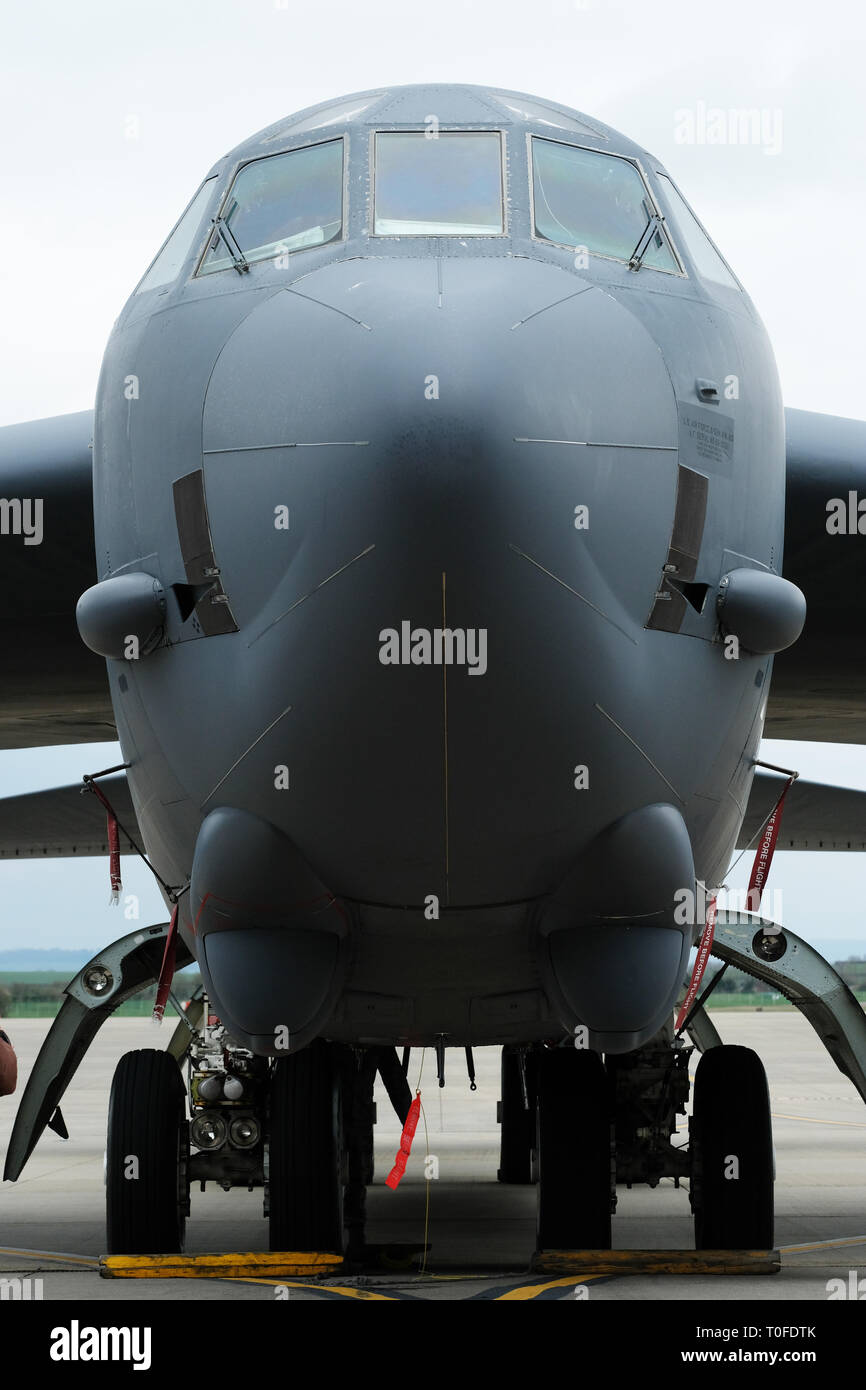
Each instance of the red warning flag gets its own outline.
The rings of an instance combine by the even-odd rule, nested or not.
[[[106,810],[107,818],[107,836],[109,849],[111,891],[110,904],[117,904],[122,890],[120,859],[119,826],[113,810],[108,800],[93,779],[86,779],[87,784]]]
[[[708,902],[706,923],[699,946],[691,981],[686,996],[678,1014],[675,1025],[675,1032],[679,1032],[682,1023],[691,1008],[698,991],[711,951],[716,920],[717,900],[715,896]]]
[[[776,846],[785,798],[797,776],[792,774],[783,789],[764,829],[760,845],[757,850],[750,878],[747,900],[747,910],[756,914],[759,910],[763,891],[768,877]],[[678,1032],[694,1001],[710,955],[716,920],[716,897],[708,905],[707,920],[700,944],[691,982],[685,999],[676,1020],[675,1031]]]
[[[122,885],[120,865],[120,853],[118,824],[113,812],[109,810],[107,816],[107,828],[110,860],[111,904],[118,904],[122,889]]]
[[[418,1092],[409,1109],[401,1137],[400,1149],[395,1158],[394,1166],[385,1181],[392,1190],[396,1190],[405,1172],[420,1114],[420,1092]]]
[[[756,854],[750,878],[747,899],[747,911],[754,913],[759,913],[762,895],[770,869],[777,841],[785,798],[795,778],[791,776],[783,789],[774,809],[765,827]]]
[[[166,940],[155,1002],[152,1017],[155,1022],[162,1023],[166,1004],[174,973],[176,956],[177,924],[178,908],[175,903],[172,914]]]

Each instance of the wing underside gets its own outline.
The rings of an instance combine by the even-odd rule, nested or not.
[[[0,860],[93,856],[109,853],[106,810],[93,793],[79,783],[0,799]],[[120,853],[132,852],[129,835],[141,846],[141,839],[126,777],[120,774],[100,779],[99,785],[114,810],[120,827]]]
[[[786,796],[777,843],[778,850],[827,851],[866,851],[866,792],[797,779]],[[785,784],[785,779],[758,771],[755,776],[737,848],[759,844],[760,832],[767,821]]]

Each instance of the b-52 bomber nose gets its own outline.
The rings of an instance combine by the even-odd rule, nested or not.
[[[554,890],[602,831],[637,806],[681,802],[691,776],[688,764],[659,771],[653,701],[663,698],[664,673],[644,634],[667,554],[677,492],[677,413],[662,353],[633,315],[600,289],[548,265],[518,260],[408,261],[357,260],[328,266],[271,297],[246,317],[226,344],[212,374],[204,407],[204,471],[213,546],[238,628],[238,658],[221,694],[243,758],[227,773],[211,803],[259,816],[284,835],[336,896],[364,903],[436,903],[447,909],[534,900]],[[683,943],[678,931],[663,991],[671,993]],[[684,869],[678,843],[674,878],[669,898]]]
[[[214,549],[240,632],[239,677],[228,689],[227,722],[254,738],[290,703],[292,712],[220,790],[252,811],[260,809],[262,779],[275,760],[290,764],[291,791],[272,800],[287,834],[302,829],[328,882],[354,898],[419,900],[430,891],[456,902],[502,901],[544,890],[581,841],[633,802],[605,773],[606,745],[622,739],[611,720],[637,733],[647,730],[647,673],[639,644],[666,558],[677,487],[675,405],[661,353],[634,317],[605,293],[549,266],[515,260],[350,262],[325,267],[253,310],[224,347],[211,379],[204,408],[205,483]],[[575,764],[595,765],[588,795],[575,790]],[[644,763],[653,801],[666,790]],[[388,843],[388,887],[380,880],[381,846]],[[449,808],[447,884],[442,835]]]

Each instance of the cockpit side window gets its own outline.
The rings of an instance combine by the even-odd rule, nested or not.
[[[341,237],[343,216],[343,140],[339,139],[260,159],[243,166],[234,179],[198,273],[203,274],[266,259],[275,259],[295,251],[320,246]]]
[[[658,175],[663,194],[667,197],[674,224],[700,275],[708,279],[738,290],[740,286],[696,217],[670,178],[659,171]]]
[[[533,136],[532,142],[533,235],[560,245],[585,248],[589,253],[672,273],[681,273],[651,199],[651,195],[637,166],[630,159]]]
[[[215,178],[211,177],[202,185],[169,236],[152,264],[135,290],[136,294],[166,285],[174,281],[192,248],[196,234],[202,226],[204,211],[214,191]]]
[[[501,235],[504,231],[501,133],[497,131],[437,131],[388,131],[375,134],[375,192],[374,235],[482,236]]]

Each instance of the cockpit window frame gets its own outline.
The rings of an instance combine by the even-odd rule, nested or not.
[[[237,269],[232,263],[218,269],[203,271],[202,267],[210,249],[214,226],[221,219],[230,199],[239,175],[246,167],[316,147],[340,142],[342,147],[341,208],[341,228],[340,235],[320,244],[289,249],[279,254],[293,256],[303,252],[320,251],[327,247],[334,248],[346,242],[348,234],[349,213],[348,196],[349,141],[348,132],[330,135],[325,139],[315,139],[299,145],[269,152],[263,155],[254,155],[238,162],[233,171],[218,206],[213,215],[207,237],[191,278],[195,279],[221,274],[225,270]],[[247,267],[272,265],[279,257],[275,255],[249,261]]]
[[[629,164],[635,169],[643,184],[649,205],[654,215],[658,217],[663,236],[679,269],[674,270],[642,263],[637,273],[647,270],[677,278],[689,279],[688,271],[671,232],[670,226],[658,202],[647,174],[638,158],[570,140],[526,132],[529,193],[530,228],[531,241],[539,245],[555,246],[573,252],[575,247],[566,243],[557,242],[536,233],[534,160],[532,142],[538,140],[601,155],[609,159],[618,159]],[[587,255],[629,267],[629,262],[626,258],[612,256],[587,248]]]
[[[702,275],[699,268],[695,267],[702,281],[709,280],[711,284],[729,290],[734,289],[742,295],[746,294],[744,286],[726,259],[676,182],[666,170],[659,168],[654,171],[657,178],[662,179],[670,184],[703,235],[705,239],[733,280],[734,285],[730,286],[708,275]],[[671,211],[675,219],[677,211],[676,206],[671,202]],[[690,259],[694,259],[690,251]],[[685,249],[689,250],[687,242]]]
[[[173,226],[137,283],[131,294],[130,298],[143,294],[149,294],[156,290],[164,294],[174,287],[180,280],[183,266],[191,258],[196,240],[196,233],[205,226],[205,216],[203,211],[199,225],[194,232],[182,261],[175,275],[170,279],[146,288],[142,288],[154,269],[184,220],[207,185],[218,183],[219,174],[209,174],[200,184]],[[202,252],[194,258],[197,267]],[[210,230],[206,239],[210,241]]]
[[[415,240],[423,238],[457,240],[465,238],[474,243],[488,239],[500,240],[511,236],[507,190],[506,131],[499,125],[465,127],[439,126],[438,135],[497,135],[499,140],[500,166],[500,206],[502,223],[501,230],[497,232],[489,231],[474,233],[438,232],[376,232],[376,180],[377,174],[376,139],[379,134],[415,134],[424,135],[428,132],[425,126],[376,127],[370,131],[368,152],[370,189],[367,235],[379,241],[391,241],[409,238]]]

